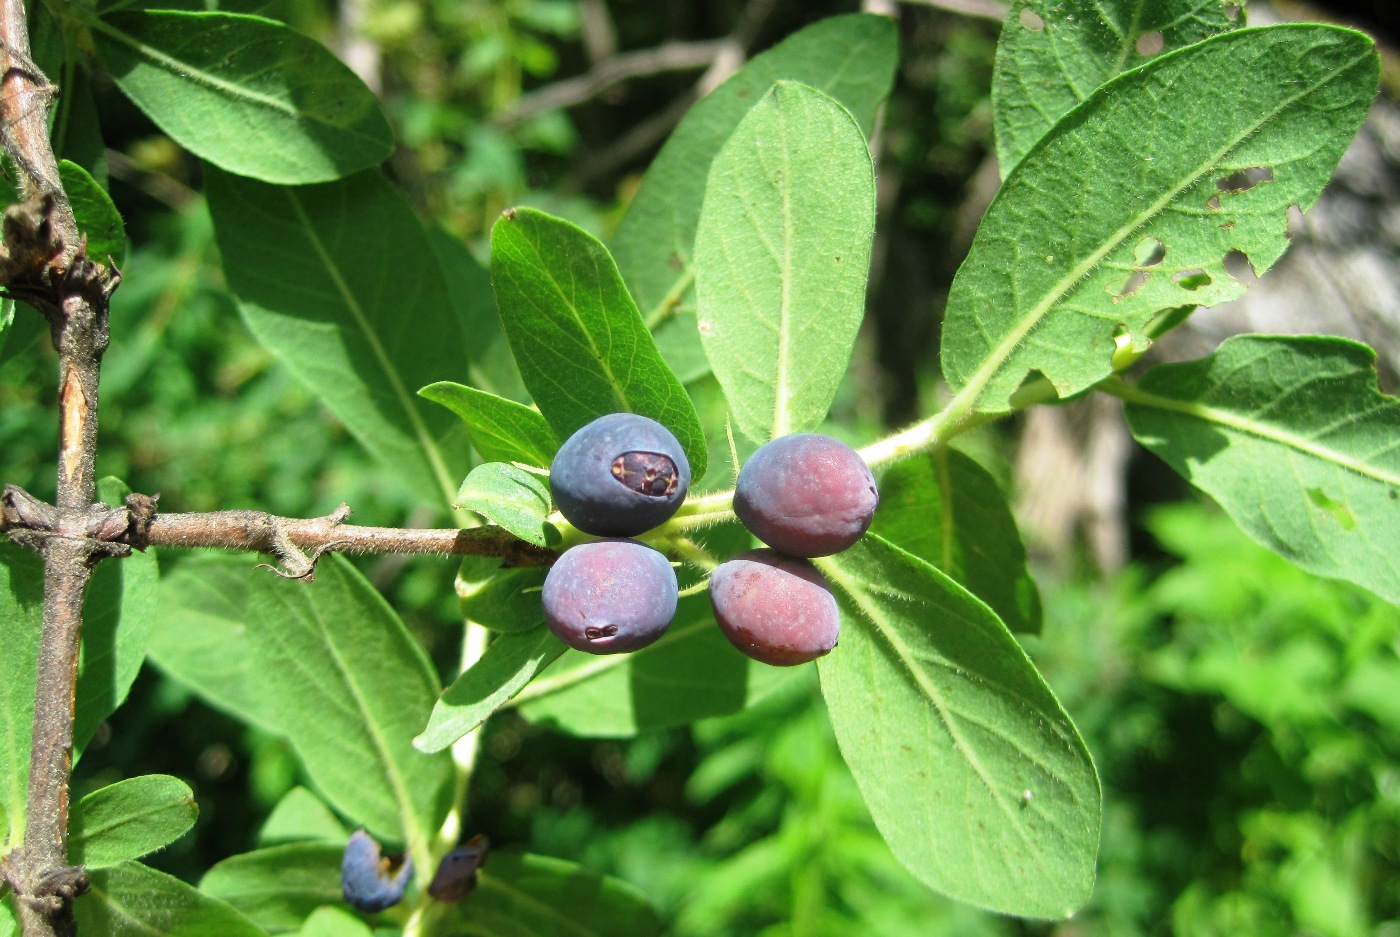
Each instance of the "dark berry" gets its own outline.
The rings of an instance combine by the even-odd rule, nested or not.
[[[839,639],[839,611],[825,577],[808,561],[762,548],[744,553],[720,565],[710,577],[709,592],[716,619],[722,631],[739,650],[758,661],[779,666],[800,665],[829,653]]]
[[[596,654],[610,654],[634,650],[655,642],[665,632],[676,610],[678,586],[675,572],[664,554],[636,540],[610,539],[581,544],[566,551],[549,571],[542,592],[543,613],[553,633],[572,648]]]
[[[453,902],[459,901],[472,891],[477,883],[477,871],[484,866],[489,848],[489,841],[484,834],[478,834],[470,839],[467,843],[448,852],[440,861],[436,872],[427,890],[429,895],[438,900]]]
[[[745,527],[766,545],[791,556],[818,557],[838,553],[855,543],[869,527],[878,503],[878,492],[869,467],[855,450],[831,437],[815,434],[794,434],[773,440],[760,448],[741,468],[735,491],[734,510]]]
[[[651,529],[670,519],[685,498],[690,480],[690,466],[678,441],[666,427],[652,419],[631,413],[614,413],[598,418],[575,432],[558,451],[550,467],[550,487],[554,500],[563,516],[579,530],[597,536],[631,536]]]
[[[342,862],[342,889],[345,900],[356,909],[368,913],[383,911],[401,900],[414,871],[412,859],[406,855],[399,857],[382,856],[379,844],[361,828],[351,835],[344,852]]]

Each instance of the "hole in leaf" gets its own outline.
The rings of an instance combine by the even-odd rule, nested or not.
[[[1214,211],[1221,211],[1221,203],[1218,196],[1212,196],[1206,203],[1209,210]]]
[[[1217,187],[1221,192],[1236,193],[1247,191],[1264,182],[1271,182],[1275,179],[1272,167],[1262,166],[1256,166],[1239,170],[1217,181]]]
[[[1130,297],[1136,293],[1149,279],[1150,273],[1140,270],[1134,270],[1127,278],[1117,293],[1111,294],[1114,300]]]
[[[1029,7],[1024,7],[1019,14],[1019,21],[1024,28],[1036,32],[1041,31],[1045,26],[1045,22],[1042,17]]]
[[[1308,488],[1307,493],[1310,500],[1317,506],[1333,518],[1343,530],[1348,531],[1354,530],[1356,526],[1355,517],[1345,504],[1330,497],[1321,488]]]
[[[1189,291],[1194,291],[1203,287],[1210,285],[1213,281],[1209,274],[1200,269],[1181,271],[1173,277],[1178,286]]]
[[[1166,245],[1154,237],[1146,237],[1134,248],[1134,265],[1140,268],[1149,268],[1161,263],[1166,253]]]
[[[1138,54],[1144,56],[1154,56],[1161,52],[1164,47],[1164,37],[1160,31],[1151,31],[1141,35],[1136,39],[1135,47]]]
[[[1232,2],[1224,4],[1223,12],[1225,17],[1231,21],[1237,21],[1242,10],[1242,4]]]
[[[1300,234],[1304,233],[1307,227],[1307,222],[1300,206],[1293,204],[1286,211],[1286,229],[1287,237],[1291,239]]]
[[[1232,249],[1223,257],[1223,265],[1227,273],[1238,282],[1246,286],[1252,286],[1259,278],[1248,257],[1242,250]]]

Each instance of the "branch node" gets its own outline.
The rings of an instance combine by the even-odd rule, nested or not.
[[[35,498],[18,486],[6,484],[0,498],[0,528],[27,528],[33,530],[53,531],[57,526],[59,513],[55,507]]]

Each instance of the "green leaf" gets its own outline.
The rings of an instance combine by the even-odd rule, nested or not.
[[[80,934],[108,937],[265,937],[266,932],[225,902],[201,893],[178,879],[135,862],[127,862],[112,868],[94,872],[88,893],[74,901],[74,912]]]
[[[441,751],[482,724],[490,715],[505,705],[567,649],[548,629],[537,628],[527,632],[503,635],[493,640],[482,657],[449,687],[435,705],[425,729],[414,741],[415,746],[426,752]]]
[[[1075,728],[1028,658],[994,613],[934,567],[869,534],[849,550],[817,562],[837,593],[844,621],[839,648],[817,662],[823,690],[840,747],[878,827],[896,856],[925,884],[959,901],[1023,917],[1065,918],[1084,903],[1092,890],[1100,824],[1100,787],[1093,763]]]
[[[378,164],[392,153],[393,133],[372,91],[324,46],[278,22],[260,17],[226,13],[159,10],[112,13],[88,22],[97,54],[122,91],[169,136],[194,154],[230,172],[278,184],[291,185],[334,180]]]
[[[458,595],[463,618],[482,625],[490,630],[506,633],[518,633],[541,627],[544,623],[540,592],[548,572],[547,568],[537,567],[502,568],[498,557],[464,557],[454,584]]]
[[[462,242],[439,227],[430,225],[427,229],[428,240],[447,284],[448,296],[463,326],[464,334],[470,337],[467,371],[473,388],[513,400],[526,400],[526,392],[500,323],[488,272]]]
[[[627,655],[597,656],[570,650],[546,674],[530,683],[515,699],[520,713],[533,722],[585,737],[629,737],[644,731],[687,724],[700,719],[739,711],[746,703],[748,661],[725,638],[713,620],[707,595],[696,595],[682,599],[675,619],[666,634],[652,645]]]
[[[0,937],[18,937],[20,930],[17,910],[14,906],[14,893],[8,891],[0,897]]]
[[[344,846],[330,843],[310,842],[281,845],[232,856],[215,864],[201,879],[199,887],[202,892],[227,902],[259,926],[272,933],[296,930],[318,906],[342,903],[341,864]]]
[[[1221,0],[1014,0],[1007,15],[997,47],[992,92],[998,163],[1003,179],[1038,140],[1063,116],[1088,97],[1099,85],[1153,58],[1244,24],[1242,14],[1230,19]]]
[[[245,597],[248,636],[261,670],[262,690],[278,708],[280,727],[302,760],[314,785],[333,807],[368,828],[380,841],[408,844],[420,866],[427,867],[426,849],[450,806],[453,772],[450,757],[424,755],[410,741],[425,723],[440,691],[435,674],[423,651],[381,595],[343,558],[333,555],[320,560],[314,583],[259,578]]]
[[[1329,337],[1236,336],[1223,341],[1215,353],[1198,361],[1156,366],[1135,385],[1121,387],[1134,437],[1195,485],[1210,494],[1252,539],[1307,570],[1360,585],[1400,606],[1400,400],[1381,394],[1376,387],[1375,352],[1360,343]]]
[[[945,448],[892,466],[880,479],[880,502],[871,531],[930,564],[986,603],[1013,632],[1039,633],[1041,620],[1041,606],[1038,590],[1026,567],[1025,551],[1009,506],[997,482],[971,458],[955,450]]]
[[[687,113],[649,168],[611,243],[619,267],[647,323],[661,323],[656,336],[666,358],[688,382],[702,373],[698,334],[693,311],[693,245],[711,162],[745,116],[778,80],[797,81],[826,93],[846,107],[867,133],[872,128],[877,108],[891,88],[898,59],[898,34],[895,21],[883,15],[855,14],[828,18],[805,28],[757,56]]]
[[[473,445],[484,460],[495,462],[518,462],[547,468],[560,445],[554,433],[540,412],[530,407],[475,388],[451,382],[439,382],[418,390],[420,396],[445,406],[464,420]]]
[[[695,241],[697,307],[702,344],[725,393],[738,428],[756,442],[816,428],[824,419],[848,364],[857,329],[863,317],[875,212],[874,169],[861,127],[836,101],[804,85],[779,81],[743,119],[712,163]]]
[[[71,863],[83,865],[90,871],[113,866],[155,851],[175,841],[193,826],[199,813],[191,788],[179,779],[164,775],[144,775],[117,782],[85,796],[73,810],[70,822],[69,852]]]
[[[421,498],[438,490],[445,506],[456,489],[436,439],[451,423],[445,412],[418,402],[411,388],[460,375],[470,340],[456,314],[424,231],[402,194],[373,171],[326,185],[286,188],[249,181],[210,168],[205,171],[208,198],[224,269],[249,327],[262,343],[274,351],[383,466]]]
[[[86,249],[88,256],[99,263],[120,266],[125,262],[126,237],[122,219],[109,195],[85,169],[73,162],[62,160],[59,165],[60,177],[76,218],[79,230],[87,237]]]
[[[1211,305],[1240,296],[1246,288],[1226,273],[1224,258],[1240,250],[1260,273],[1273,264],[1287,247],[1286,210],[1312,206],[1375,97],[1378,60],[1369,37],[1326,25],[1286,25],[1233,31],[1161,57],[1108,83],[1054,127],[1013,170],[986,214],[950,293],[942,340],[943,372],[964,403],[998,412],[1031,371],[1042,371],[1063,398],[1110,375],[1116,335],[1128,331],[1143,346],[1141,331],[1158,311],[1191,303]],[[1240,190],[1267,169],[1273,178]]]
[[[694,408],[682,385],[661,357],[605,246],[572,223],[523,207],[506,212],[492,228],[491,276],[504,329],[530,395],[561,440],[595,418],[611,412],[634,412],[662,422],[677,436],[689,459],[693,477],[702,478],[707,460],[703,431]]]
[[[273,734],[281,734],[279,713],[273,701],[264,691],[264,679],[245,626],[248,593],[258,579],[267,577],[266,571],[257,571],[249,558],[226,556],[197,556],[183,560],[172,573],[161,577],[159,608],[150,637],[148,650],[152,660],[167,677],[173,678],[214,707]]]
[[[362,920],[343,908],[331,906],[324,906],[317,909],[308,917],[299,933],[299,937],[374,937],[374,933]]]
[[[308,790],[300,786],[291,788],[276,804],[258,833],[257,842],[258,846],[270,846],[284,843],[311,840],[329,842],[343,847],[349,835],[339,820],[325,803]]]
[[[542,547],[559,542],[560,536],[556,528],[547,521],[550,511],[550,491],[546,480],[507,463],[491,462],[477,466],[470,472],[459,488],[454,505],[477,513],[523,540]]]
[[[615,878],[594,876],[572,862],[541,856],[492,852],[486,865],[478,872],[478,885],[469,898],[453,906],[445,916],[450,926],[469,927],[470,933],[506,937],[531,937],[548,934],[552,937],[652,937],[661,933],[664,925],[644,895],[633,886]]]
[[[25,822],[34,698],[43,602],[43,566],[37,554],[0,540],[0,711],[6,715],[0,722],[0,809],[8,822],[6,842],[16,845],[22,840]]]
[[[15,302],[10,299],[0,299],[0,363],[5,359],[3,355],[7,336],[13,323],[15,308]]]

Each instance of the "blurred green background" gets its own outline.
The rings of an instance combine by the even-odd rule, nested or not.
[[[1081,541],[1041,540],[1027,528],[1047,611],[1043,634],[1024,641],[1088,741],[1105,785],[1105,824],[1098,885],[1091,904],[1073,920],[1052,925],[991,916],[938,898],[903,871],[875,830],[833,741],[811,667],[749,712],[625,741],[576,740],[504,713],[488,726],[465,825],[502,846],[569,858],[636,883],[657,902],[677,935],[1280,934],[1400,936],[1400,612],[1353,587],[1314,579],[1253,545],[1143,454],[1127,460],[1122,514],[1128,562],[1119,569]],[[497,212],[514,203],[543,207],[606,237],[704,67],[622,81],[570,107],[536,109],[538,96],[623,51],[712,42],[746,29],[750,54],[824,15],[855,10],[856,3],[668,0],[370,0],[337,6],[317,0],[233,1],[218,8],[276,16],[356,60],[381,94],[402,144],[387,169],[423,213],[477,249]],[[256,508],[291,516],[322,515],[347,500],[361,523],[442,524],[381,477],[348,435],[248,333],[224,288],[194,162],[118,96],[104,75],[91,76],[109,152],[110,187],[132,239],[104,368],[99,475],[117,475],[170,510]],[[862,442],[927,410],[936,396],[939,307],[987,195],[991,68],[998,22],[909,3],[900,7],[904,57],[879,139],[881,214],[869,319],[833,417],[838,434]],[[216,860],[251,847],[258,825],[281,796],[305,778],[286,744],[213,711],[148,666],[127,703],[100,731],[75,772],[76,795],[135,773],[168,772],[191,782],[202,808],[198,827],[151,863],[193,881]],[[51,498],[55,444],[53,354],[26,310],[0,360],[0,479]],[[460,639],[450,561],[383,559],[361,563],[450,677]],[[1012,488],[1023,426],[1019,421],[967,441],[975,455]],[[1385,27],[1380,8],[1359,11],[1364,26]]]

